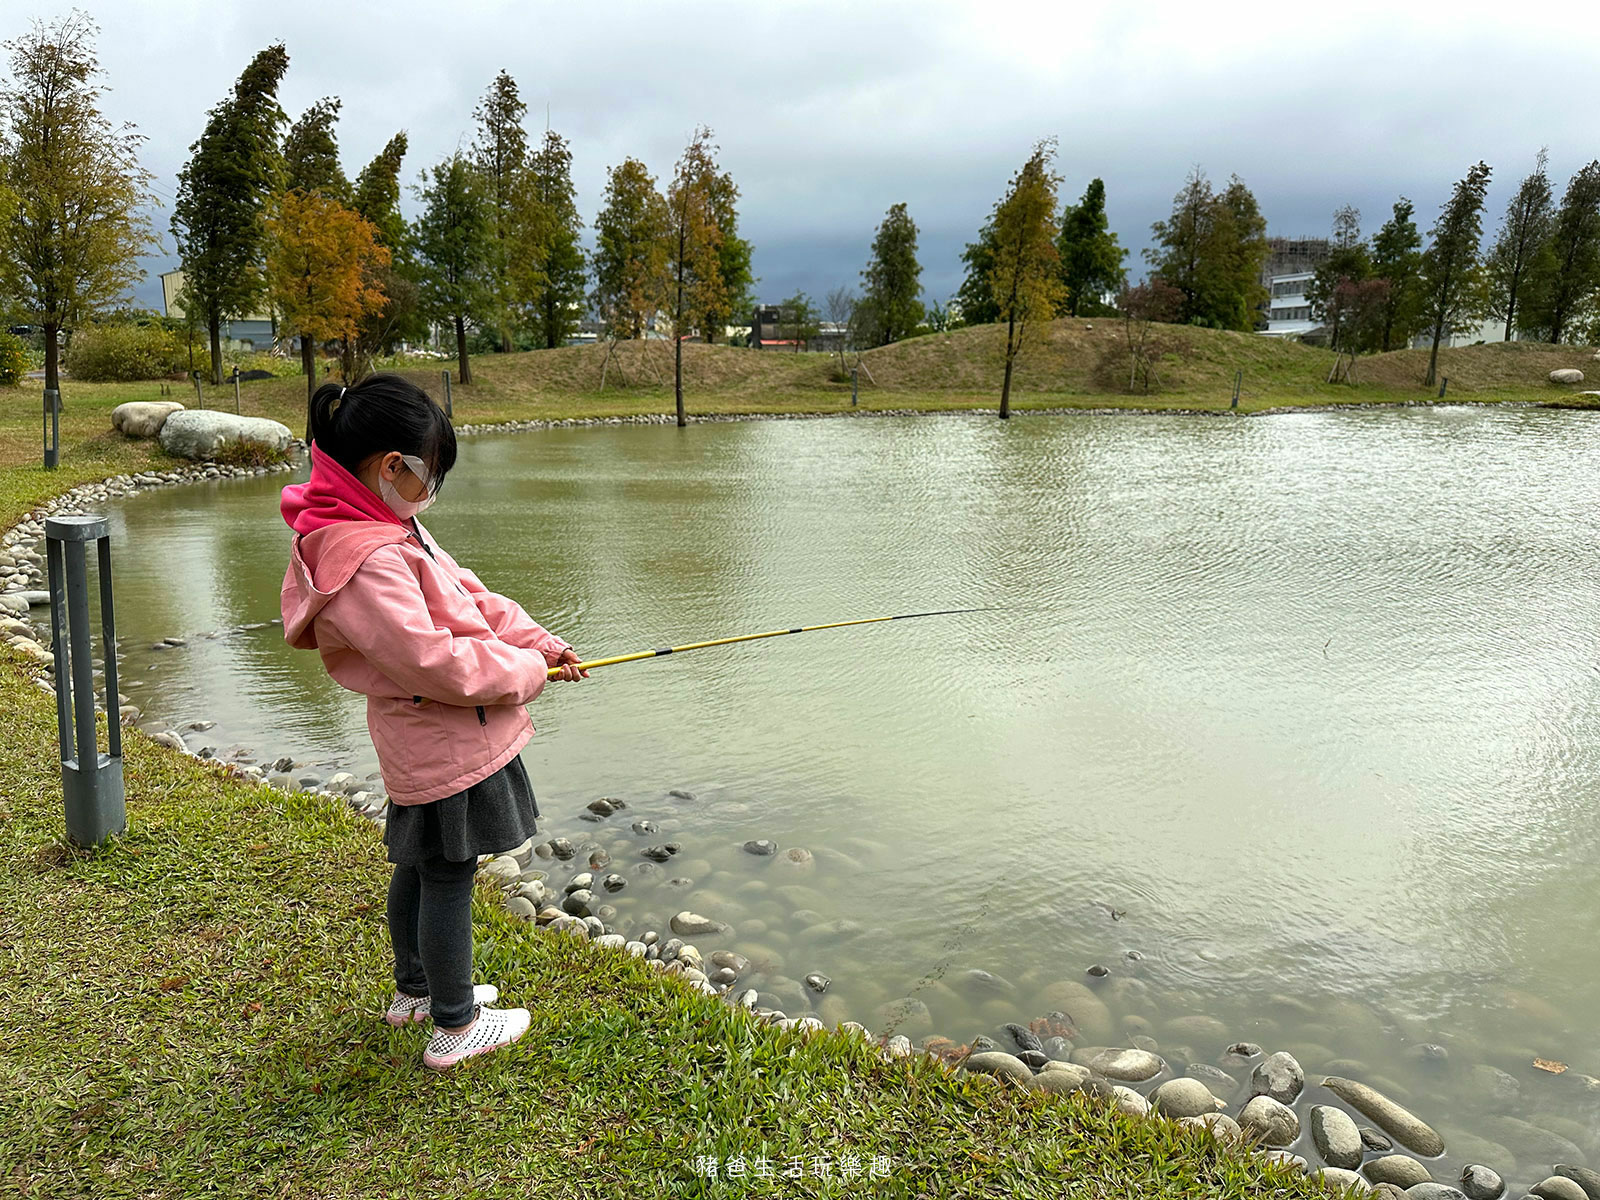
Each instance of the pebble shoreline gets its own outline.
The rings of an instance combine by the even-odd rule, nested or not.
[[[896,1027],[921,1025],[914,995],[884,1007],[883,1031],[875,1035],[858,1021],[837,1020],[832,1028],[873,1041],[889,1061],[921,1054],[951,1070],[992,1076],[1000,1086],[1100,1097],[1132,1115],[1174,1120],[1321,1176],[1330,1187],[1417,1200],[1493,1200],[1515,1196],[1490,1164],[1470,1163],[1451,1184],[1434,1179],[1427,1162],[1449,1151],[1445,1140],[1425,1121],[1373,1087],[1338,1076],[1321,1076],[1320,1088],[1342,1103],[1308,1104],[1306,1073],[1292,1054],[1237,1040],[1224,1043],[1222,1022],[1204,1029],[1220,1046],[1208,1059],[1181,1047],[1164,1052],[1148,1031],[1130,1034],[1128,1046],[1098,1044],[1105,1005],[1091,985],[1111,973],[1098,965],[1087,971],[1089,982],[1062,980],[1051,989],[1062,1007],[1020,1023],[1003,1025],[1004,1042],[980,1033],[966,1046],[928,1031],[917,1045]],[[505,909],[548,935],[574,936],[643,959],[701,993],[720,998],[764,1024],[808,1035],[830,1027],[812,1010],[789,1016],[780,997],[739,983],[751,963],[735,951],[720,949],[704,955],[689,938],[730,933],[728,925],[685,909],[674,915],[664,931],[651,927],[628,939],[612,924],[618,909],[598,899],[626,888],[605,847],[558,836],[480,859],[478,878],[500,889]],[[38,589],[45,567],[36,547],[48,516],[82,512],[89,506],[154,487],[292,471],[293,462],[258,469],[204,463],[113,477],[74,488],[41,505],[0,538],[0,625],[7,641],[43,669],[37,684],[49,692],[52,657],[26,624],[28,609],[48,601]],[[215,746],[191,748],[176,728],[150,734],[159,744],[218,763],[239,777],[282,791],[304,790],[347,805],[382,831],[387,800],[380,784],[340,771],[326,780],[290,773],[307,766],[286,755],[267,763],[220,761]],[[1524,1191],[1547,1200],[1600,1200],[1600,1174],[1586,1168],[1584,1149],[1559,1133],[1529,1126],[1553,1152],[1550,1172]],[[463,435],[581,426],[676,423],[672,414],[457,425]],[[856,410],[842,413],[762,414],[753,419],[804,419],[832,416],[952,415],[914,410]],[[642,846],[636,868],[652,867],[677,855],[683,847],[670,841]],[[579,817],[600,822],[629,807],[623,800],[602,797],[586,806]],[[1590,1125],[1600,1123],[1600,1079],[1576,1073],[1573,1078],[1594,1108]],[[808,973],[799,1005],[826,993],[829,979]],[[144,714],[119,695],[121,722],[135,724]],[[762,839],[744,846],[754,856],[777,854],[777,844]],[[1031,413],[1155,412],[1179,410],[1065,409]],[[742,414],[709,414],[688,420],[710,422],[752,419]],[[280,623],[274,620],[196,636],[215,637]],[[657,829],[644,817],[630,827],[643,840]],[[196,720],[183,729],[203,734],[212,723]],[[559,885],[552,877],[569,862],[575,867]],[[161,647],[181,648],[188,638],[173,635]],[[1386,406],[1434,406],[1432,400]]]

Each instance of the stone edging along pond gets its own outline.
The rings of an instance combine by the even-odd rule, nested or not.
[[[1094,966],[1086,982],[1064,981],[1050,990],[1063,1007],[1030,1021],[1003,1025],[1009,1047],[981,1034],[966,1046],[930,1033],[917,1046],[895,1027],[927,1020],[927,1010],[912,996],[879,1009],[888,1027],[876,1035],[855,1021],[837,1021],[836,1028],[875,1041],[888,1060],[920,1053],[953,1069],[984,1073],[1032,1090],[1099,1095],[1131,1115],[1156,1115],[1206,1129],[1214,1136],[1321,1173],[1330,1183],[1427,1200],[1494,1200],[1508,1192],[1492,1164],[1471,1164],[1454,1187],[1434,1180],[1424,1160],[1445,1153],[1445,1140],[1421,1118],[1372,1088],[1337,1075],[1320,1080],[1327,1100],[1305,1114],[1310,1146],[1302,1144],[1302,1118],[1293,1105],[1306,1102],[1307,1075],[1292,1055],[1245,1042],[1228,1044],[1212,1062],[1171,1060],[1145,1032],[1126,1047],[1083,1044],[1111,1031],[1108,1011],[1091,986],[1109,972]],[[671,918],[667,937],[653,928],[630,940],[605,923],[617,910],[597,898],[625,887],[624,876],[600,873],[611,863],[609,852],[558,836],[480,860],[479,879],[495,885],[509,913],[544,930],[619,948],[777,1028],[819,1031],[828,1028],[816,1015],[789,1016],[780,997],[738,983],[751,964],[735,951],[717,950],[704,956],[689,938],[728,931],[724,924],[685,910]],[[33,544],[43,536],[43,519],[155,487],[289,471],[293,464],[253,469],[201,463],[114,477],[73,488],[39,506],[0,538],[0,590],[41,584],[43,568]],[[285,755],[267,765],[224,763],[235,775],[263,786],[308,791],[345,803],[382,830],[387,801],[382,791],[343,771],[324,781],[288,774],[301,765]],[[1585,1169],[1580,1146],[1548,1132],[1555,1173],[1533,1185],[1546,1200],[1600,1200],[1600,1173]],[[672,414],[457,425],[462,435],[580,426],[676,423]],[[38,641],[7,624],[7,640],[45,667],[51,656]],[[915,411],[859,410],[840,414],[762,414],[761,419],[802,419],[821,416],[945,415]],[[627,802],[608,798],[592,801],[579,816],[601,822],[628,808]],[[167,747],[215,761],[212,746],[192,751],[175,729],[150,735]],[[682,847],[672,840],[640,849],[652,866],[670,860]],[[826,977],[808,974],[799,1004],[805,1006],[828,989]],[[1600,1112],[1600,1079],[1575,1077]],[[689,418],[697,423],[749,419],[740,414],[715,414]],[[630,827],[641,839],[658,830],[655,823],[641,818]],[[777,853],[773,843],[751,842],[745,848],[757,856]],[[559,887],[551,882],[559,864],[576,867]],[[130,725],[143,714],[124,703],[121,719]],[[209,725],[198,721],[185,728],[202,733]],[[1307,1162],[1313,1149],[1327,1167]],[[1221,1046],[1224,1030],[1207,1030]],[[784,856],[810,854],[794,846]],[[1286,1148],[1299,1142],[1305,1156]]]

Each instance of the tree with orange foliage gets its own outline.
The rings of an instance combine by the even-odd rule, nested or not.
[[[296,189],[281,195],[268,222],[270,245],[266,262],[269,290],[287,331],[300,337],[309,398],[316,386],[315,345],[332,339],[355,339],[364,320],[381,311],[386,301],[379,272],[390,263],[390,251],[379,242],[374,225],[329,197]]]

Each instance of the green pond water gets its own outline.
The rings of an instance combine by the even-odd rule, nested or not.
[[[530,708],[538,733],[524,754],[549,834],[600,843],[631,883],[609,900],[630,935],[687,908],[731,922],[733,933],[695,942],[749,954],[753,981],[787,1010],[885,1026],[878,1005],[915,995],[903,1032],[969,1039],[1096,995],[1083,1044],[1125,1044],[1138,1031],[1177,1063],[1211,1061],[1238,1038],[1296,1052],[1309,1074],[1363,1071],[1445,1132],[1452,1149],[1435,1176],[1472,1157],[1532,1182],[1570,1147],[1600,1163],[1600,1021],[1600,550],[1600,424],[1586,413],[1442,408],[1210,419],[1108,415],[789,421],[583,428],[468,439],[427,525],[443,546],[589,657],[851,617],[985,605],[992,611],[819,632],[598,669],[580,684],[553,682]],[[206,633],[275,617],[289,536],[276,510],[282,476],[147,492],[112,507],[122,668],[153,728],[216,721],[188,742],[268,760],[289,753],[318,772],[376,770],[360,698],[331,685],[314,654],[289,651],[277,626],[207,640]],[[813,850],[809,870],[742,852],[752,837]],[[641,846],[673,838],[684,850],[658,872],[635,875]],[[577,816],[595,796],[625,798],[630,809],[596,825]],[[820,999],[795,982],[815,970],[834,980]],[[1534,1069],[1534,1056],[1571,1063],[1564,1077]],[[149,644],[172,634],[189,644],[157,653]],[[638,817],[658,822],[657,836],[629,832]]]

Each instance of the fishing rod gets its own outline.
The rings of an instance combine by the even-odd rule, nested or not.
[[[992,610],[987,607],[894,615],[775,630],[755,634],[717,639],[672,647],[661,648],[577,663],[577,667],[582,670],[625,662],[654,658],[690,650],[772,637],[847,626],[940,615],[948,615]],[[557,676],[563,667],[549,668],[549,676]]]

